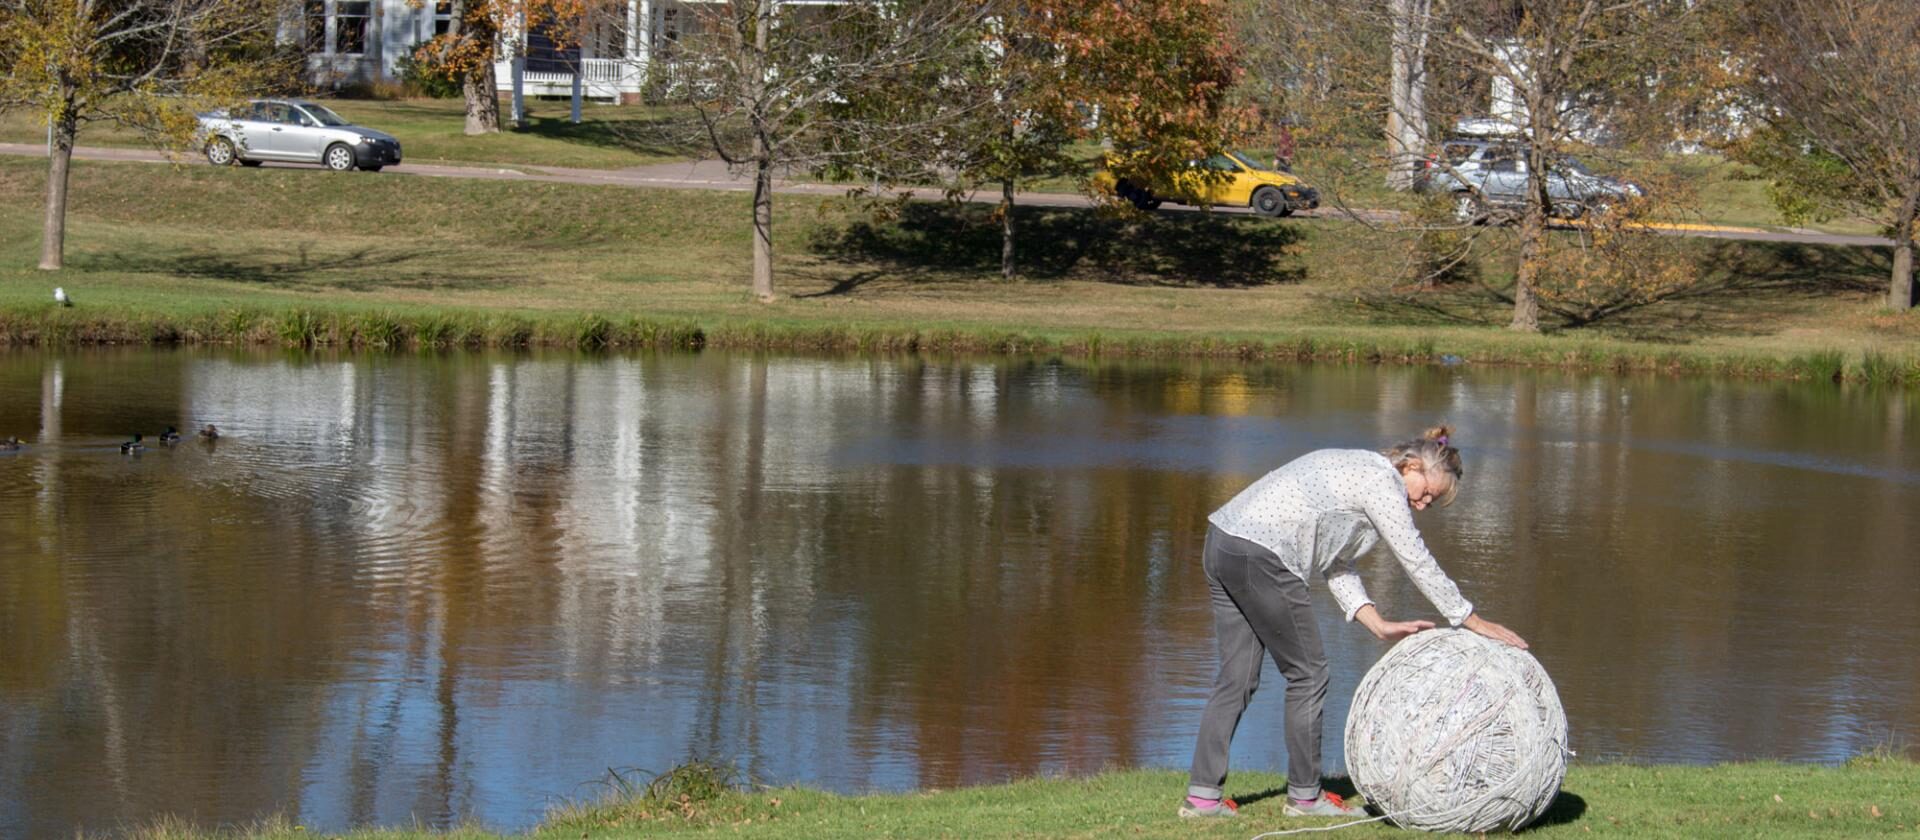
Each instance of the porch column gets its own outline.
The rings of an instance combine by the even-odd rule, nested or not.
[[[636,45],[631,54],[637,59],[636,64],[644,74],[650,65],[652,48],[654,40],[653,25],[654,10],[652,0],[629,0],[629,11],[636,17],[630,17],[629,38]]]

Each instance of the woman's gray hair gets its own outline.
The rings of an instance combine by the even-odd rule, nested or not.
[[[1397,470],[1403,470],[1410,466],[1417,466],[1429,476],[1444,472],[1452,478],[1447,493],[1433,500],[1435,505],[1443,507],[1451,504],[1459,488],[1463,475],[1462,461],[1459,449],[1452,445],[1453,430],[1448,426],[1441,425],[1427,429],[1421,436],[1394,445],[1382,451]]]

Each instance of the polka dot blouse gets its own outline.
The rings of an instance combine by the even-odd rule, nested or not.
[[[1253,483],[1210,516],[1208,521],[1226,533],[1273,549],[1288,569],[1307,582],[1312,571],[1319,571],[1349,621],[1362,606],[1370,603],[1354,562],[1383,537],[1419,590],[1454,627],[1460,625],[1474,609],[1428,551],[1415,526],[1403,482],[1387,457],[1368,450],[1317,450],[1288,463]]]

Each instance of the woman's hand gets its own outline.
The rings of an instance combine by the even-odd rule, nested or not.
[[[1411,621],[1382,621],[1379,627],[1373,629],[1374,634],[1382,641],[1393,642],[1422,631],[1434,629],[1434,622],[1421,620]]]
[[[1525,640],[1510,630],[1501,625],[1484,619],[1476,613],[1468,616],[1462,627],[1490,639],[1510,645],[1523,650],[1529,647]]]
[[[1422,631],[1431,629],[1435,626],[1432,622],[1423,620],[1405,621],[1390,621],[1381,616],[1372,604],[1362,606],[1355,615],[1355,619],[1360,622],[1381,641],[1393,642]]]

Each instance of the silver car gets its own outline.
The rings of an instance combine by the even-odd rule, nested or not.
[[[1527,168],[1528,147],[1521,143],[1495,139],[1459,138],[1446,140],[1439,154],[1426,161],[1416,186],[1423,191],[1451,194],[1456,218],[1464,222],[1509,220],[1513,212],[1525,207],[1529,182]],[[1572,157],[1562,157],[1552,164],[1545,179],[1553,216],[1572,220],[1588,214],[1604,214],[1612,205],[1646,195],[1643,186],[1596,174]]]
[[[320,164],[333,171],[365,170],[373,171],[402,162],[400,142],[389,134],[352,124],[323,106],[311,102],[294,100],[254,100],[237,109],[200,114],[199,119],[206,158],[211,164],[257,166],[266,161]]]

